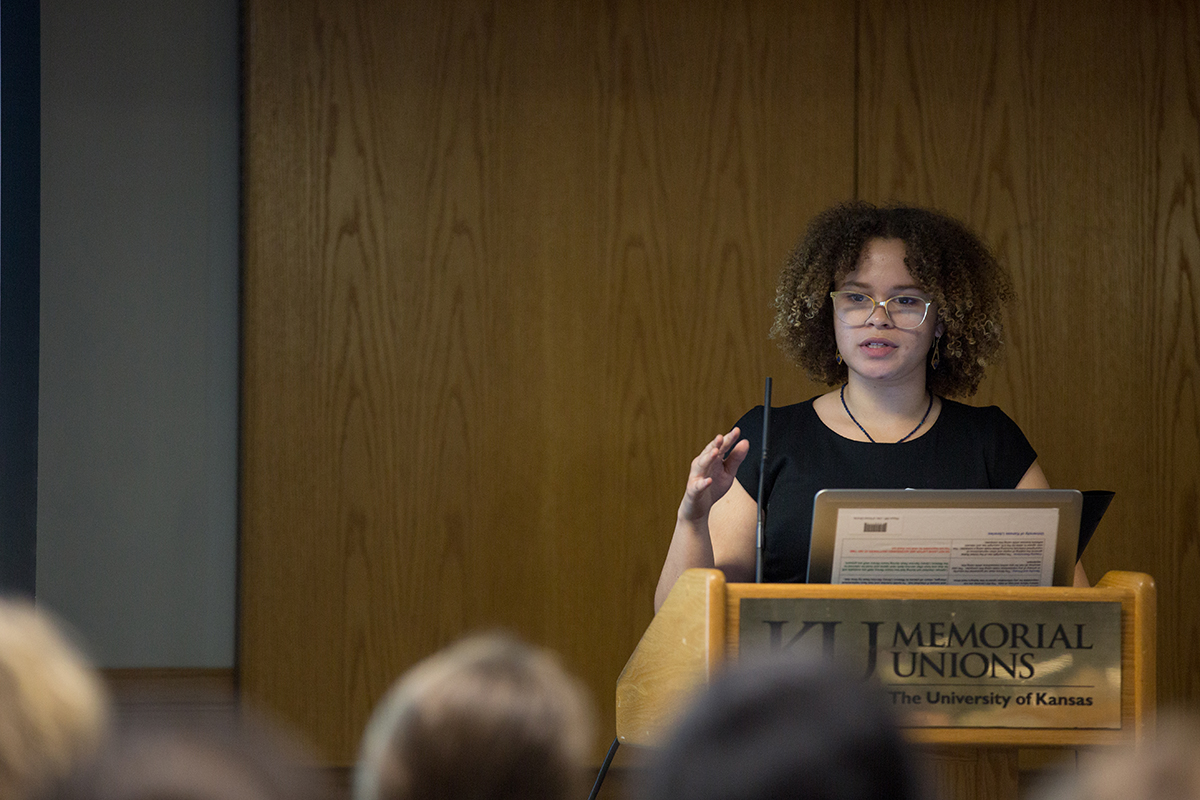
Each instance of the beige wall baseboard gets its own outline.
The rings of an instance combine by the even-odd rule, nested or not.
[[[125,668],[121,669],[105,669],[101,671],[116,704],[121,710],[224,710],[236,708],[239,696],[235,669],[230,668]]]

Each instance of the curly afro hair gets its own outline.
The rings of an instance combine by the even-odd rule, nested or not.
[[[946,329],[940,343],[940,363],[936,370],[927,365],[927,387],[940,396],[969,396],[975,393],[987,367],[998,360],[1003,349],[1001,310],[1014,296],[1010,277],[979,237],[959,221],[937,211],[903,206],[882,207],[854,200],[833,207],[816,216],[788,258],[781,273],[775,301],[776,315],[770,336],[814,380],[833,385],[847,380],[847,366],[838,364],[830,293],[847,274],[856,269],[866,243],[873,238],[902,239],[906,248],[905,263],[912,277],[936,303],[937,316]]]

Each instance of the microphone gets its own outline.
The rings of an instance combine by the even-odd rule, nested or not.
[[[763,417],[760,471],[757,494],[757,519],[755,583],[763,583],[763,556],[765,529],[765,513],[763,498],[768,450],[768,437],[771,397],[772,379],[767,376],[765,386],[765,393]]]

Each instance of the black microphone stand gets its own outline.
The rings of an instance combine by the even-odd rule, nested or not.
[[[601,786],[619,745],[619,738],[615,737],[610,746],[606,756],[600,769],[590,794],[588,800],[594,800],[598,795]]]
[[[755,572],[755,583],[763,583],[763,555],[765,532],[765,522],[766,514],[763,501],[766,469],[767,469],[769,420],[771,404],[772,379],[767,376],[765,384],[760,470],[757,493],[756,561]]]

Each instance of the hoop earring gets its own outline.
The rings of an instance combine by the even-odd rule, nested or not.
[[[939,351],[940,335],[939,337],[935,337],[935,339],[930,360],[930,364],[932,369],[936,370],[940,363],[940,355]]]
[[[835,361],[839,366],[843,363],[843,359],[841,355],[840,351],[835,351]]]

